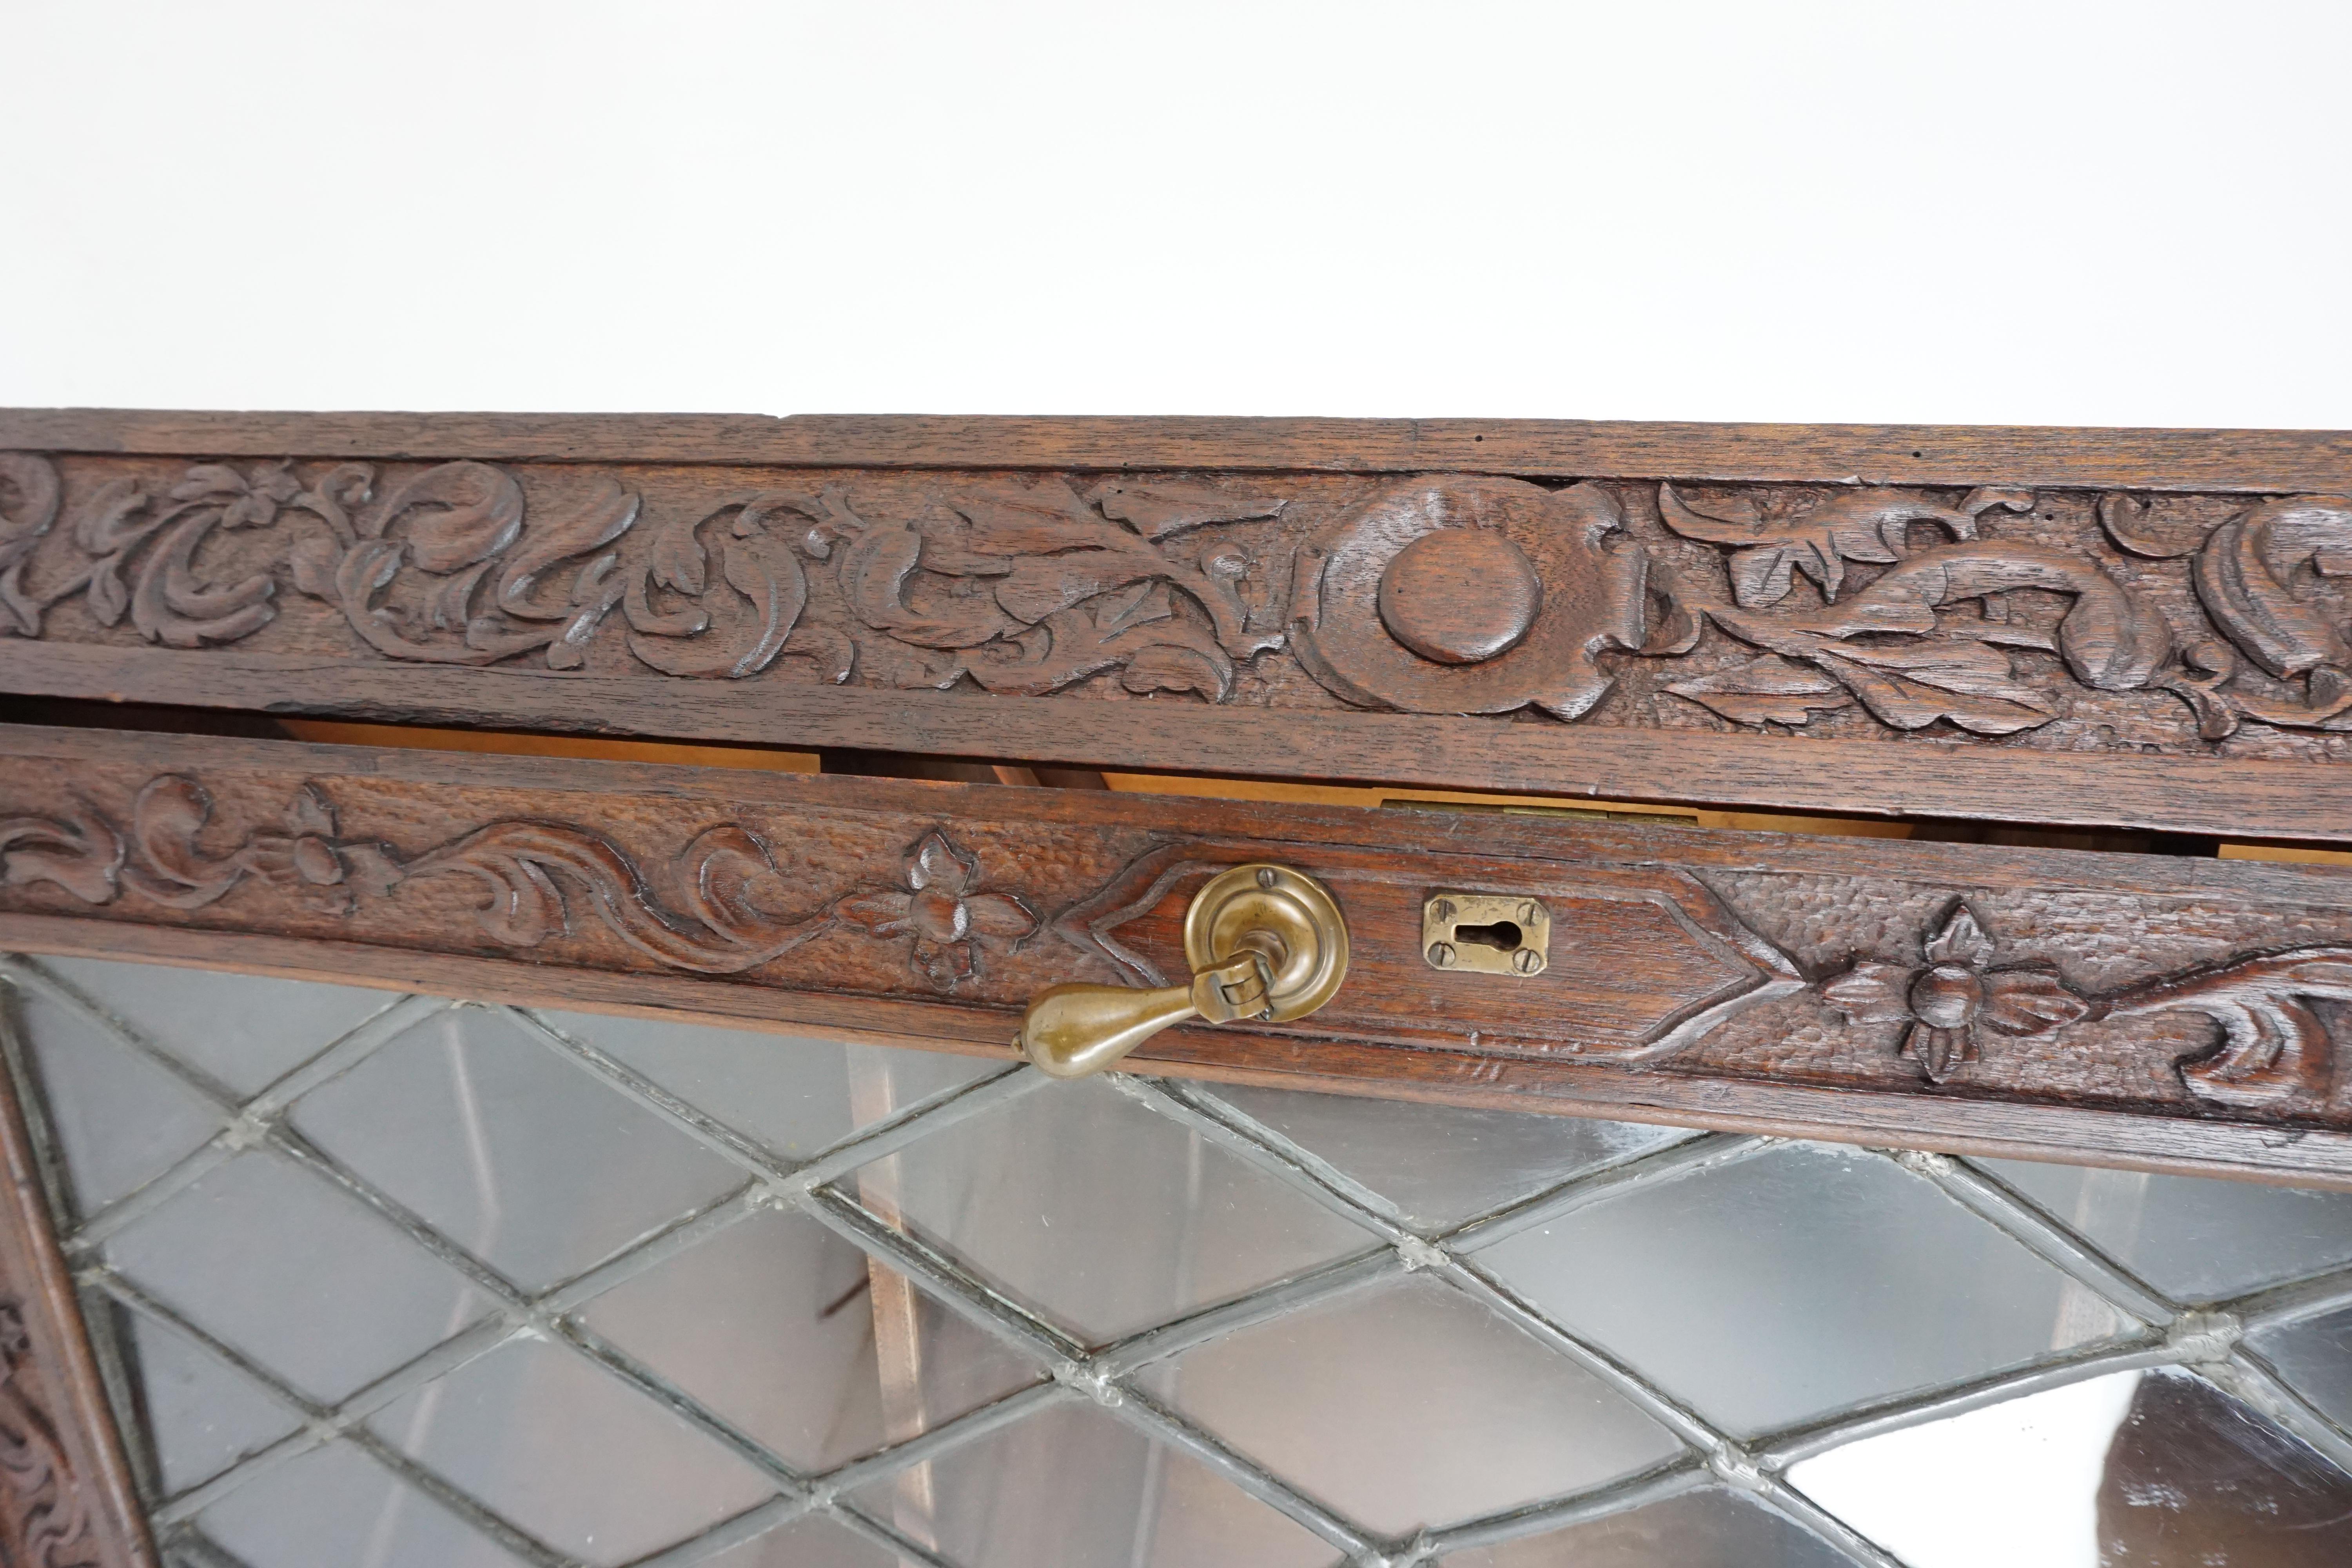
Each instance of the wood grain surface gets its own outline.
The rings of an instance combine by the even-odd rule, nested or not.
[[[1301,1024],[1174,1030],[1146,1049],[1151,1069],[1496,1105],[2352,1185],[2352,1099],[2337,1013],[2352,997],[2352,876],[2326,868],[1891,841],[1827,840],[1645,826],[1191,801],[1123,795],[15,728],[0,729],[0,944],[316,975],[462,994],[889,1037],[1003,1056],[1025,998],[1058,980],[1151,984],[1180,972],[1180,920],[1192,889],[1222,866],[1256,858],[1292,864],[1332,886],[1350,921],[1354,967],[1338,1000]],[[1422,902],[1440,889],[1542,899],[1551,915],[1551,963],[1533,977],[1439,971],[1420,952]]]
[[[1807,465],[1828,433],[1716,432],[1727,451],[1785,442],[1801,481],[1678,478],[1652,427],[1629,428],[1605,478],[1316,467],[1310,440],[1288,468],[1018,468],[1037,431],[990,425],[999,468],[927,468],[936,429],[916,424],[869,467],[783,463],[103,456],[51,447],[0,453],[0,690],[389,720],[1307,777],[1856,814],[1943,816],[2332,842],[2351,837],[2352,498],[2266,490],[2258,461],[2203,484],[2042,482],[1990,447],[1966,484],[1862,482]],[[71,421],[24,417],[16,433],[72,437]],[[467,450],[471,422],[421,420]],[[663,453],[658,422],[619,421]]]
[[[1567,478],[1655,477],[1693,480],[1974,486],[1994,472],[2014,484],[2291,492],[2352,489],[2352,434],[2337,431],[1749,424],[1612,421],[1198,417],[465,414],[0,409],[0,449],[253,458],[474,458],[493,461],[688,463],[754,466],[1379,472],[1466,471]]]
[[[16,1076],[23,1055],[12,1049],[0,1077],[0,1165],[5,1165],[5,1189],[0,1192],[0,1563],[26,1568],[154,1568],[157,1561],[79,1306],[70,1271],[56,1241],[48,1201]],[[0,1019],[0,1033],[13,1027],[12,1020]],[[0,988],[0,1008],[11,1000]]]

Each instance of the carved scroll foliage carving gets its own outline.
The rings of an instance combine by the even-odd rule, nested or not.
[[[17,1554],[6,1559],[34,1568],[86,1568],[100,1561],[89,1504],[44,1403],[28,1393],[25,1375],[31,1363],[33,1349],[23,1304],[14,1298],[0,1298],[0,1531]]]
[[[35,515],[0,537],[0,615],[10,631],[38,637],[47,608],[79,593],[101,627],[128,618],[145,640],[186,648],[240,641],[276,618],[277,577],[265,571],[226,584],[203,581],[194,556],[214,532],[277,528],[294,587],[340,608],[354,632],[380,653],[403,659],[480,665],[543,648],[551,668],[577,668],[583,644],[620,595],[611,545],[634,521],[639,500],[608,479],[590,504],[566,518],[526,523],[523,490],[509,472],[475,461],[441,464],[379,495],[370,465],[338,464],[307,485],[285,461],[244,471],[226,464],[198,464],[158,494],[124,477],[107,481],[81,499],[66,524],[81,563],[62,579],[39,585],[26,579],[31,544],[13,550],[11,537],[32,541],[47,527]],[[13,454],[15,489],[56,491],[55,468],[43,458]],[[385,604],[386,592],[406,574],[424,580],[417,604],[398,610]],[[541,584],[566,561],[593,555],[555,598]]]
[[[2315,1004],[2352,1003],[2352,947],[2314,947],[2258,954],[2100,994],[2068,985],[2053,965],[2032,961],[1999,963],[1997,944],[1965,901],[1956,900],[1923,940],[1918,965],[1862,961],[1818,984],[1820,996],[1852,1024],[1901,1024],[1896,1050],[1936,1083],[1955,1079],[1999,1037],[2049,1038],[2079,1023],[2186,1012],[2201,1013],[2220,1027],[2218,1048],[2178,1065],[2182,1082],[2195,1098],[2234,1108],[2286,1114],[2325,1110],[2335,1079],[2337,1044]]]
[[[588,503],[563,518],[526,522],[524,492],[510,474],[484,463],[458,462],[437,466],[376,498],[375,475],[365,464],[340,465],[289,502],[324,526],[300,535],[289,556],[295,584],[302,592],[340,606],[352,629],[380,652],[394,658],[457,664],[487,664],[544,648],[549,668],[578,668],[587,639],[622,595],[616,552],[607,550],[635,521],[641,500],[607,479]],[[386,608],[382,596],[404,572],[429,578],[429,591],[419,605],[404,613]],[[583,556],[589,558],[552,598],[541,583]]]
[[[224,584],[200,581],[194,558],[214,531],[277,528],[284,572],[298,591],[333,605],[374,652],[396,659],[482,666],[542,651],[549,668],[577,669],[604,617],[623,607],[631,655],[647,668],[683,678],[744,679],[795,655],[835,684],[861,669],[872,684],[946,687],[966,679],[991,691],[1040,695],[1114,668],[1128,690],[1230,695],[1236,665],[1282,644],[1282,632],[1255,627],[1236,584],[1257,563],[1229,545],[1187,556],[1171,547],[1206,524],[1275,518],[1284,500],[1196,481],[1118,479],[1080,492],[1060,478],[944,488],[912,507],[863,508],[847,487],[751,492],[670,517],[626,567],[623,540],[639,521],[644,498],[609,477],[551,517],[532,510],[511,471],[476,461],[446,462],[386,486],[370,464],[337,464],[306,481],[292,464],[194,466],[160,495],[124,477],[97,486],[65,519],[76,562],[62,576],[28,581],[29,557],[58,520],[61,489],[56,465],[37,454],[0,454],[0,630],[39,637],[47,608],[79,593],[101,627],[130,618],[145,639],[184,648],[240,641],[272,621],[279,582],[271,571]],[[845,624],[804,623],[814,570],[830,576]]]
[[[1664,484],[1657,490],[1661,517],[1676,534],[1734,550],[1727,565],[1734,604],[1708,611],[1716,625],[1764,653],[1747,666],[1665,688],[1739,723],[1804,723],[1812,714],[1858,700],[1885,724],[1911,731],[1943,721],[1977,734],[2001,735],[2036,727],[2057,716],[2048,698],[2016,679],[2004,647],[2058,653],[2075,679],[2095,690],[2129,691],[2161,684],[2174,671],[2172,634],[2160,611],[2088,558],[2031,543],[1981,539],[1978,521],[1990,510],[2031,510],[2032,492],[1980,489],[1952,507],[1913,493],[1873,489],[1845,493],[1796,516],[1769,517],[1751,499],[1733,516],[1701,510]],[[2015,624],[2006,616],[2006,595],[2037,589],[2071,601],[2053,633]],[[1799,572],[1816,582],[1824,605],[1817,611],[1765,613],[1785,601]],[[1889,568],[1841,601],[1847,562]],[[1910,532],[1922,523],[1948,532],[1949,542],[1914,550]],[[1972,600],[1983,608],[1976,618],[1952,618],[1937,613]]]
[[[2210,740],[2227,739],[2246,718],[2287,728],[2352,731],[2352,605],[2347,605],[2345,579],[2352,578],[2352,498],[2331,496],[2287,498],[2266,501],[2233,517],[2201,538],[2175,542],[2151,531],[2153,503],[2123,494],[2101,498],[2100,521],[2117,545],[2133,554],[2157,559],[2192,556],[2192,577],[2199,600],[2225,639],[2202,640],[2188,652],[2193,671],[2181,691],[2198,710],[2200,733]],[[2274,679],[2302,682],[2302,703],[2280,703],[2233,685],[2240,656]]]
[[[1275,516],[1284,503],[1202,486],[1125,480],[1098,486],[1085,499],[1060,479],[1024,487],[1007,485],[940,493],[914,517],[867,521],[836,499],[837,533],[814,537],[811,548],[827,554],[844,538],[838,570],[843,595],[858,621],[912,648],[940,651],[913,683],[945,686],[966,675],[988,691],[1040,696],[1101,671],[1124,667],[1122,684],[1133,691],[1191,690],[1218,700],[1231,693],[1234,663],[1281,644],[1281,634],[1254,631],[1234,584],[1253,564],[1241,551],[1220,551],[1190,564],[1171,557],[1160,542],[1208,523]],[[1206,619],[1205,626],[1178,611],[1179,595]]]
[[[86,495],[64,521],[81,563],[66,580],[37,590],[25,580],[30,555],[58,517],[60,486],[54,464],[36,455],[8,454],[0,468],[0,484],[15,493],[15,507],[0,512],[0,627],[37,637],[46,607],[75,593],[85,594],[93,619],[109,627],[128,618],[144,639],[188,648],[240,639],[270,622],[275,583],[268,574],[254,574],[231,584],[203,583],[192,569],[195,552],[212,531],[267,527],[300,489],[286,464],[268,465],[249,475],[226,465],[197,464],[161,494],[152,494],[126,478],[110,480]]]
[[[699,680],[795,676],[883,689],[954,688],[1037,697],[1074,688],[1216,701],[1315,684],[1350,706],[1416,712],[1500,714],[1531,707],[1565,721],[1657,724],[1656,692],[1733,723],[1853,734],[1863,715],[1889,731],[2013,736],[2071,719],[2070,744],[2126,712],[2134,744],[2224,741],[2246,725],[2352,734],[2352,497],[2286,497],[2248,503],[2220,522],[2214,497],[2072,496],[2054,518],[2032,490],[1584,482],[1558,487],[1461,473],[1386,481],[1044,476],[851,476],[719,495],[657,469],[617,475],[459,461],[412,466],[75,460],[71,485],[47,456],[0,453],[0,633],[41,637],[52,608],[78,597],[98,631],[188,650],[236,643],[313,652],[350,636],[362,657],[479,667],[528,658],[559,670],[629,668]],[[2091,702],[2161,692],[2187,705]],[[1636,701],[1608,700],[1642,668]],[[2173,577],[2150,578],[2142,563],[2177,560]]]
[[[526,950],[573,931],[575,912],[586,913],[632,949],[667,967],[707,974],[738,973],[761,966],[828,932],[848,930],[886,943],[907,941],[909,969],[933,989],[948,994],[977,973],[980,956],[1030,936],[1039,922],[1021,899],[980,887],[976,861],[940,831],[929,832],[910,851],[893,883],[856,885],[810,902],[809,890],[778,866],[770,844],[738,825],[708,827],[662,868],[683,907],[675,910],[656,894],[636,861],[604,836],[578,826],[524,819],[501,820],[405,859],[383,843],[339,837],[332,805],[318,784],[301,785],[285,814],[284,831],[254,830],[229,854],[208,858],[195,844],[214,808],[209,792],[185,774],[154,777],[138,792],[127,834],[91,811],[70,822],[33,816],[0,818],[0,880],[10,886],[49,881],[91,905],[110,904],[123,891],[171,909],[197,909],[224,898],[249,880],[291,892],[317,911],[343,915],[406,884],[451,876],[479,885],[481,928],[499,944]]]

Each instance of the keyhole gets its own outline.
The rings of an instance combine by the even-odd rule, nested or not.
[[[1455,942],[1479,945],[1503,952],[1512,952],[1521,945],[1522,932],[1519,925],[1510,921],[1499,921],[1489,924],[1455,926],[1454,936]]]

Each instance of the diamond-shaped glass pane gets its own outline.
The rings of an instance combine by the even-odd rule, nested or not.
[[[46,957],[39,961],[145,1037],[246,1097],[250,1096],[397,1000],[396,993],[148,963]]]
[[[619,1564],[684,1538],[772,1495],[761,1473],[660,1405],[566,1349],[541,1341],[517,1339],[396,1402],[369,1420],[383,1439],[561,1551],[598,1564]]]
[[[139,1421],[137,1430],[152,1447],[164,1496],[175,1495],[209,1479],[291,1431],[300,1421],[296,1412],[191,1338],[149,1317],[119,1310],[114,1317],[128,1342]]]
[[[988,1114],[959,1121],[854,1174],[843,1185],[886,1215],[895,1205],[908,1230],[957,1255],[1005,1290],[1091,1341],[1108,1341],[1370,1246],[1370,1234],[1195,1133],[1138,1104],[1107,1083],[1083,1080],[1028,1094]]]
[[[595,1300],[581,1315],[585,1325],[797,1467],[826,1469],[886,1443],[903,1440],[1040,1378],[1043,1370],[803,1215],[768,1211],[735,1224]]]
[[[1541,1226],[1506,1237],[1477,1256],[1567,1327],[1588,1334],[1696,1406],[1746,1434],[1792,1423],[1832,1409],[1969,1378],[2116,1332],[2121,1321],[2049,1265],[1893,1162],[1858,1151],[1796,1144],[1598,1202]]]
[[[1694,1130],[1255,1088],[1219,1086],[1214,1094],[1392,1202],[1405,1216],[1426,1230],[1450,1227],[1592,1168],[1654,1147],[1696,1136]]]
[[[2289,1188],[2244,1182],[2010,1161],[1983,1161],[1987,1166],[2158,1288],[2185,1301],[2216,1300],[2352,1260],[2352,1193]]]
[[[1150,1568],[1325,1568],[1339,1555],[1337,1549],[1195,1462],[1088,1405],[1064,1404],[954,1449],[937,1459],[859,1488],[853,1497],[869,1514],[966,1568],[1036,1568],[1039,1564],[1139,1564]]]
[[[269,1469],[205,1510],[197,1520],[201,1530],[250,1568],[517,1568],[520,1561],[428,1496],[409,1486],[350,1443],[334,1442]]]
[[[2352,1306],[2332,1313],[2256,1331],[2248,1337],[2248,1345],[2269,1361],[2301,1394],[2345,1428],[2352,1431]]]
[[[1916,1568],[1996,1563],[2098,1563],[2098,1501],[2108,1455],[2142,1376],[2127,1372],[2095,1378],[1855,1442],[1790,1467],[1790,1480],[1801,1491]]]
[[[526,1289],[541,1289],[584,1270],[630,1243],[721,1195],[743,1180],[738,1170],[663,1119],[561,1057],[502,1014],[467,1007],[439,1014],[403,1034],[297,1103],[291,1117],[298,1130]]]
[[[1003,1061],[621,1016],[551,1012],[541,1016],[561,1033],[597,1047],[669,1092],[792,1162],[803,1161],[856,1130],[946,1090],[1004,1070]]]
[[[312,1174],[269,1152],[254,1151],[215,1170],[110,1241],[108,1261],[208,1331],[320,1402],[338,1401],[484,1315],[493,1305],[475,1287],[381,1218]]]
[[[1364,1290],[1244,1330],[1192,1351],[1176,1362],[1171,1397],[1180,1410],[1307,1493],[1385,1533],[1396,1535],[1589,1488],[1668,1458],[1681,1448],[1675,1438],[1598,1379],[1459,1292],[1431,1279],[1418,1278]]]
[[[823,1516],[805,1517],[729,1550],[709,1560],[709,1568],[906,1568],[901,1555]]]
[[[1750,1498],[1712,1487],[1643,1507],[1500,1545],[1456,1552],[1439,1559],[1444,1568],[1852,1568],[1853,1560],[1811,1532]]]
[[[219,1111],[172,1072],[81,1014],[35,992],[19,992],[21,1026],[77,1213],[86,1215],[151,1181],[210,1138],[223,1124]]]
[[[2179,1564],[2315,1568],[2352,1561],[2352,1478],[2230,1396],[2184,1373],[2117,1373],[1858,1442],[1791,1467],[1790,1481],[1914,1568],[1978,1568],[1986,1563]]]

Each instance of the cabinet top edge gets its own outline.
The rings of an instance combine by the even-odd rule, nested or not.
[[[2352,431],[1757,424],[1510,419],[1360,419],[1308,417],[572,414],[253,412],[0,408],[0,448],[72,454],[449,459],[795,467],[1377,472],[1487,471],[1549,477],[1612,477],[1805,483],[1979,484],[2303,491],[2352,489]]]

